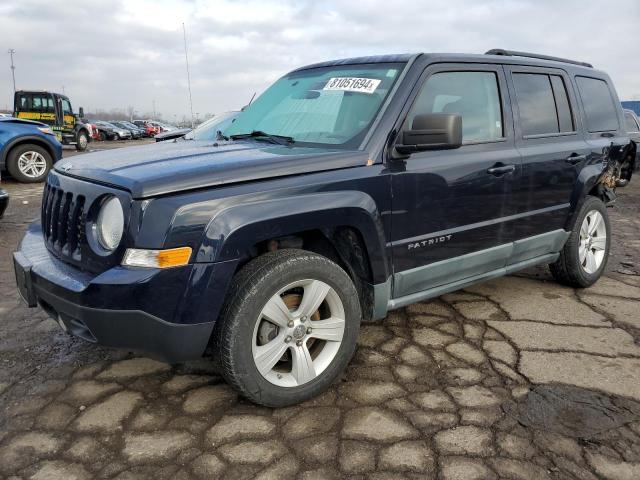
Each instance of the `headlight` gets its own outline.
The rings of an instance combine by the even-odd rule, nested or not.
[[[101,247],[108,251],[112,251],[119,245],[123,235],[124,227],[124,213],[120,202],[116,197],[111,196],[103,203],[94,226],[97,240]]]
[[[39,131],[45,134],[54,135],[54,134],[49,127],[37,127]]]

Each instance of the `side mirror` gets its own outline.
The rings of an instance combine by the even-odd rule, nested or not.
[[[422,151],[442,149],[450,149],[459,148],[462,144],[462,118],[460,114],[440,113],[432,113],[430,114],[421,114],[415,116],[411,129],[403,131],[401,137],[402,144],[396,144],[395,148],[399,153],[406,154]]]
[[[84,118],[84,112],[83,107],[79,107],[79,116],[80,118]]]

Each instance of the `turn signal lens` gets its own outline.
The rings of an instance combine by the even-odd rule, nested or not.
[[[123,258],[122,265],[135,267],[158,268],[167,268],[180,266],[188,264],[192,251],[191,247],[180,247],[171,249],[161,250],[131,249],[127,249]]]

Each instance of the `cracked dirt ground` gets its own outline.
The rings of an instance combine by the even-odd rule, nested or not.
[[[611,211],[615,242],[605,278],[588,290],[578,291],[556,285],[543,267],[479,285],[392,313],[380,324],[362,326],[357,353],[345,374],[326,394],[303,405],[282,409],[259,408],[236,397],[206,360],[173,367],[128,353],[95,347],[67,336],[44,313],[23,307],[17,298],[9,256],[29,219],[37,215],[41,187],[5,183],[14,198],[0,229],[0,478],[71,479],[101,478],[134,479],[275,478],[580,479],[640,479],[640,464],[640,394],[640,277],[635,274],[640,266],[640,186],[637,182],[621,192],[618,204]],[[597,397],[599,402],[630,402],[619,422],[605,411],[608,428],[587,434],[555,427],[565,423],[588,428],[596,424],[568,404],[555,413],[536,412],[545,427],[525,422],[516,413],[541,385],[561,398],[567,387]]]

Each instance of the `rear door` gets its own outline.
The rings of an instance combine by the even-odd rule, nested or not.
[[[416,114],[435,113],[457,113],[462,116],[463,145],[457,149],[413,153],[406,161],[391,161],[393,202],[391,247],[394,261],[394,297],[409,295],[503,267],[511,250],[508,219],[515,209],[509,200],[514,182],[519,181],[520,159],[514,145],[511,116],[503,68],[499,65],[463,64],[439,64],[428,67],[423,74],[402,126],[408,128]]]
[[[590,149],[582,132],[580,116],[576,114],[577,100],[568,74],[562,70],[512,65],[506,66],[514,109],[516,145],[522,156],[522,175],[512,197],[519,219],[513,224],[515,240],[543,236],[524,243],[524,249],[518,261],[552,251],[566,238],[563,229],[570,210],[572,193],[581,169],[585,166]]]

